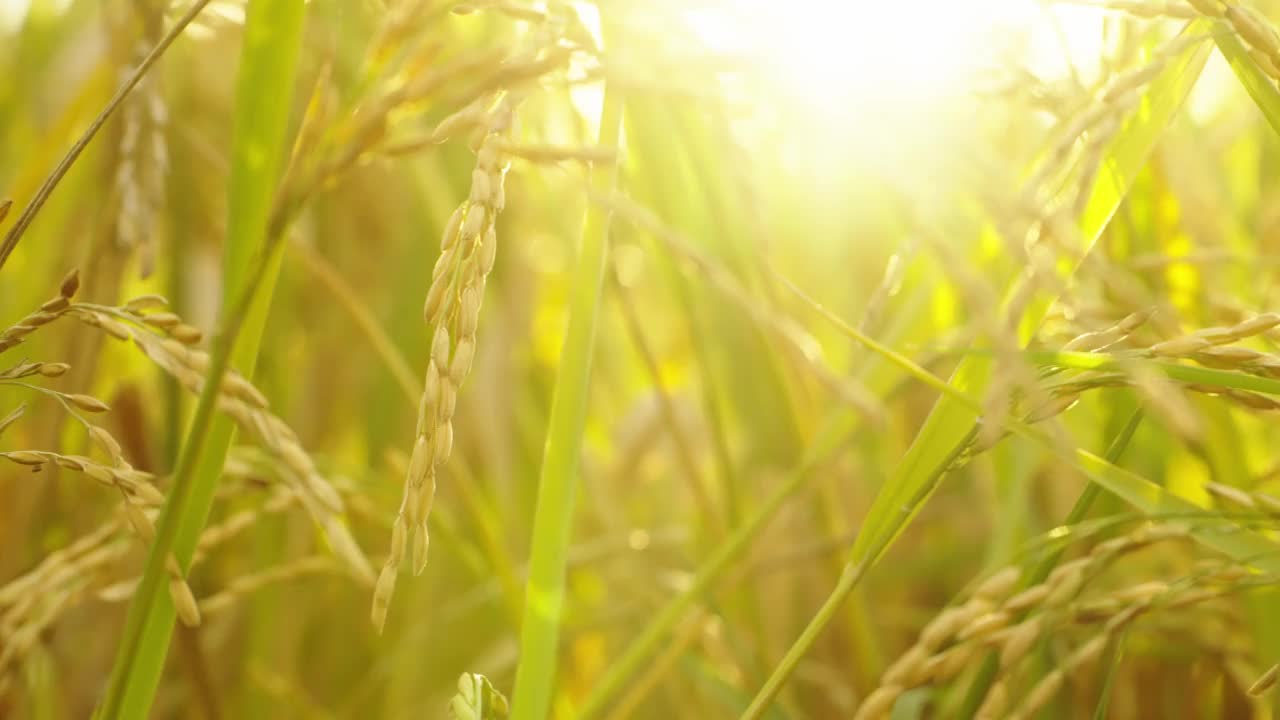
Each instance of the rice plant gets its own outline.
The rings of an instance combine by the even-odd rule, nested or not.
[[[1280,669],[1280,213],[1280,3],[1263,0],[1014,0],[798,4],[751,0],[0,0],[0,628],[0,717],[725,718],[1277,718]]]

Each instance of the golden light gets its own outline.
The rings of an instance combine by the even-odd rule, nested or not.
[[[735,0],[727,3],[700,5],[689,12],[690,21],[712,49],[752,55],[776,72],[776,76],[817,107],[838,112],[862,101],[917,101],[962,93],[976,71],[1014,57],[1037,71],[1055,74],[1097,58],[1102,46],[1102,10],[1085,6],[1048,6],[1037,0],[894,1],[878,2]]]
[[[952,142],[955,131],[983,109],[973,90],[990,81],[993,68],[1020,66],[1048,81],[1093,73],[1103,50],[1105,12],[1095,7],[1046,4],[1037,0],[889,0],[878,2],[727,0],[687,10],[687,19],[710,50],[747,57],[768,85],[754,100],[772,105],[781,125],[806,135],[818,153],[830,153],[835,144],[865,155],[927,155]]]

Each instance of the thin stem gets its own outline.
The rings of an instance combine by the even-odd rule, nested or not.
[[[894,536],[886,534],[882,536],[876,546],[858,563],[846,563],[835,587],[775,669],[741,717],[753,720],[762,716],[821,633],[831,621],[847,597],[858,585],[873,562],[892,540]],[[930,482],[922,489],[919,500],[914,499],[904,507],[904,511],[918,504],[939,481],[961,456],[976,435],[978,429],[976,424],[933,471]]]
[[[83,151],[152,66],[167,50],[172,43],[199,14],[210,0],[196,0],[193,4],[143,60],[140,64],[49,175],[8,232],[0,246],[0,268],[2,268],[26,230],[61,180]]]
[[[596,331],[606,266],[611,213],[591,204],[587,212],[573,290],[570,315],[554,389],[533,528],[530,575],[526,588],[520,657],[513,696],[514,720],[540,720],[547,717],[552,701],[564,588],[565,566],[575,500],[579,459],[586,415]],[[622,105],[618,87],[606,83],[600,126],[600,146],[617,147],[621,135]],[[616,182],[616,164],[597,166],[592,173],[592,186],[608,193]]]
[[[340,306],[347,311],[376,354],[391,373],[412,407],[415,409],[422,394],[422,384],[391,338],[376,320],[366,304],[328,261],[318,253],[300,242],[292,242],[291,246],[296,257],[301,260],[303,266],[337,301]]]
[[[667,431],[676,450],[676,455],[683,468],[687,484],[701,514],[718,533],[722,529],[718,518],[714,513],[711,500],[707,493],[693,453],[662,377],[660,367],[645,334],[629,290],[624,287],[615,270],[613,276],[613,283],[625,323],[638,355],[650,376]]]

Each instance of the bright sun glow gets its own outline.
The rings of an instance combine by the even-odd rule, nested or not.
[[[745,0],[712,0],[687,11],[686,17],[709,50],[747,59],[767,85],[751,96],[771,126],[788,128],[787,147],[780,150],[792,173],[817,176],[840,167],[842,172],[909,173],[918,187],[920,176],[942,171],[933,165],[946,162],[985,110],[974,89],[993,84],[995,68],[1023,67],[1049,82],[1077,75],[1092,77],[1103,54],[1103,12],[1096,8],[1061,5],[1047,6],[1038,0],[884,0],[876,2]]]
[[[841,110],[862,102],[912,102],[966,91],[975,72],[1013,56],[1038,73],[1059,74],[1100,54],[1102,13],[1093,8],[1063,7],[1048,10],[1036,0],[957,0],[862,2],[818,1],[737,0],[728,5],[704,6],[690,12],[690,19],[711,49],[746,54],[765,64],[797,94],[826,110]]]
[[[24,19],[29,8],[29,0],[0,0],[0,32],[11,32],[19,27]]]

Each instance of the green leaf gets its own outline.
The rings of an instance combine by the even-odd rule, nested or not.
[[[534,521],[529,577],[526,588],[521,635],[521,651],[513,695],[515,720],[540,720],[548,715],[553,697],[566,562],[574,509],[579,460],[586,415],[597,324],[602,298],[603,277],[606,264],[611,214],[597,204],[588,206],[572,293],[569,325],[564,338],[553,396]],[[606,83],[601,119],[599,145],[609,148],[617,147],[621,128],[621,102],[618,88]],[[610,193],[616,181],[616,166],[612,163],[595,167],[591,179],[593,190]]]
[[[214,417],[218,389],[225,370],[232,365],[251,377],[266,319],[283,244],[267,242],[267,224],[286,147],[285,143],[305,7],[303,0],[253,0],[248,7],[236,97],[235,125],[228,196],[228,215],[223,282],[224,304],[223,331],[215,340],[208,376],[174,475],[174,487],[160,520],[156,540],[149,553],[145,572],[134,597],[106,698],[98,713],[103,718],[146,718],[163,670],[176,613],[167,586],[166,560],[173,555],[185,574],[208,516],[235,425],[226,417]]]

